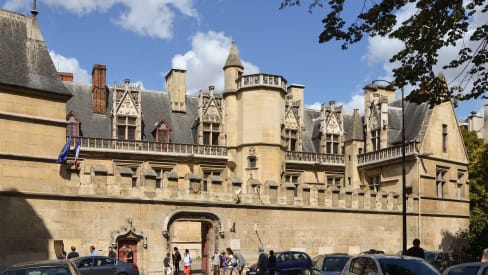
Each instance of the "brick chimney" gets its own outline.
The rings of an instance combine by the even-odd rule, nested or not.
[[[73,73],[71,72],[58,72],[58,74],[62,81],[65,82],[72,83],[73,81]]]
[[[106,86],[106,66],[99,64],[95,64],[92,71],[92,94],[93,112],[100,114],[106,114],[107,99]]]

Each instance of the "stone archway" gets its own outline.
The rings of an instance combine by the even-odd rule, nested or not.
[[[165,219],[162,233],[166,240],[166,248],[168,252],[172,252],[173,244],[172,236],[173,236],[175,232],[171,232],[172,225],[178,222],[199,222],[200,224],[201,255],[196,255],[201,257],[201,272],[207,275],[210,270],[210,256],[214,249],[219,248],[219,239],[224,237],[224,224],[219,214],[210,211],[192,210],[178,210],[169,214]]]

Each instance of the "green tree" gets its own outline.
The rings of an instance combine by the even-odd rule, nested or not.
[[[346,3],[346,0],[281,0],[281,8],[292,6],[298,6],[303,2],[308,2],[310,13],[315,7],[323,8],[327,13],[322,21],[324,29],[319,36],[320,43],[336,40],[342,41],[342,49],[347,49],[352,44],[359,42],[366,36],[374,37],[379,36],[397,39],[403,42],[403,49],[392,56],[389,62],[400,64],[393,70],[394,82],[398,87],[403,87],[409,84],[416,88],[407,96],[408,100],[415,102],[429,102],[432,106],[451,99],[455,102],[483,96],[488,90],[488,74],[486,66],[488,55],[488,26],[486,22],[486,15],[488,7],[484,0],[473,0],[469,1],[455,0],[395,0],[369,1],[363,0],[362,5],[354,1]],[[458,77],[460,85],[449,89],[443,78],[438,76],[433,70],[434,65],[440,65],[444,68],[457,68],[462,71]],[[458,42],[463,44],[456,59],[448,61],[444,64],[439,64],[438,56],[441,48],[449,46],[455,46]],[[415,5],[415,12],[403,22],[398,22],[397,12],[408,5]],[[348,23],[344,15],[347,3],[348,11],[353,11],[355,7],[362,7]],[[474,18],[485,18],[480,25]],[[465,90],[469,81],[473,84],[471,89]]]
[[[466,252],[472,255],[479,255],[488,243],[488,168],[488,147],[483,140],[477,137],[475,132],[463,130],[462,133],[466,149],[471,163],[469,167],[470,185],[470,225],[468,229],[461,231],[459,235],[466,243]]]

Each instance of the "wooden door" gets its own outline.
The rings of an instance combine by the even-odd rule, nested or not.
[[[131,240],[124,239],[118,241],[118,249],[117,258],[122,261],[126,262],[127,252],[128,254],[128,248],[132,249],[133,254],[134,264],[137,264],[137,240],[135,240],[131,239]]]
[[[209,244],[208,233],[211,227],[211,224],[202,221],[201,226],[201,238],[202,244],[201,248],[202,254],[201,268],[202,274],[209,274]]]

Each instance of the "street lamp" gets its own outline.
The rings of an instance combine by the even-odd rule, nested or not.
[[[405,126],[404,103],[404,90],[401,86],[401,117],[402,121],[401,128],[401,134],[402,168],[402,254],[406,255],[407,249],[407,224],[406,203],[407,199],[406,188],[406,163],[405,140]],[[372,83],[373,85],[377,82],[385,82],[389,84],[388,86],[391,87],[395,86],[394,82],[389,81],[385,80],[373,80]]]

